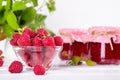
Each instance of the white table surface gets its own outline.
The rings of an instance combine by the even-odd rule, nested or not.
[[[58,64],[54,64],[52,68],[45,73],[47,74],[40,76],[42,75],[37,76],[33,73],[32,69],[26,68],[24,66],[24,69],[22,73],[16,74],[12,74],[8,72],[8,66],[4,65],[3,67],[0,67],[0,80],[120,80],[120,65],[101,65],[91,66],[93,67],[89,66],[86,66],[85,64],[78,66],[69,66],[62,63]]]

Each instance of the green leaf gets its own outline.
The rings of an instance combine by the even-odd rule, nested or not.
[[[29,26],[34,30],[35,30],[40,27],[45,27],[45,20],[47,16],[45,15],[40,14],[36,14],[34,21],[27,26]]]
[[[50,12],[54,12],[56,10],[55,5],[55,1],[53,0],[49,0],[48,4],[47,2],[46,4],[49,11]]]
[[[45,27],[45,23],[43,22],[41,23],[32,23],[28,25],[28,26],[34,30],[35,32],[38,28],[43,27],[44,28]]]
[[[33,7],[29,7],[25,9],[22,14],[21,19],[22,20],[27,21],[25,22],[30,22],[31,21],[35,18],[36,14],[36,11]]]
[[[48,29],[47,29],[51,36],[55,36],[55,34],[52,30]]]
[[[16,10],[18,11],[14,11],[14,15],[15,14],[17,18],[21,17],[21,15],[23,11],[24,10]]]
[[[26,3],[22,1],[16,1],[12,6],[12,10],[14,11],[21,10],[25,8]]]
[[[24,1],[26,3],[28,3],[32,1],[30,0],[21,0]]]
[[[37,29],[38,27],[39,29],[39,25],[35,24],[34,25],[33,23],[28,25],[32,30],[36,31]]]
[[[7,16],[8,16],[10,11],[5,11],[4,14],[4,19],[7,20]]]
[[[45,21],[43,20],[45,20],[47,16],[45,15],[40,14],[36,14],[35,19],[35,23],[39,23],[37,22],[41,23]]]
[[[5,22],[4,16],[5,8],[3,5],[0,11],[0,24],[4,24]]]
[[[89,60],[85,60],[86,64],[89,66],[95,66],[96,64],[96,62]]]
[[[12,2],[12,0],[6,0],[6,5],[5,9],[8,10],[12,9],[11,8]]]
[[[17,19],[14,13],[13,12],[9,12],[8,16],[7,17],[7,22],[10,26],[12,29],[17,30],[18,30],[19,26],[17,22]]]
[[[2,0],[0,0],[0,11],[2,8]]]
[[[76,65],[81,61],[81,57],[77,56],[73,56],[72,59],[73,64]]]
[[[0,15],[0,25],[5,24],[5,20],[4,17]]]
[[[38,0],[32,0],[33,4],[35,7],[38,6]]]
[[[3,31],[6,36],[10,38],[12,38],[12,36],[14,32],[14,30],[8,25],[4,25],[3,27]]]

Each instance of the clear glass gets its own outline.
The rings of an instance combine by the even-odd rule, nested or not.
[[[24,64],[30,67],[33,67],[37,64],[39,64],[45,67],[46,70],[50,69],[52,65],[56,58],[57,54],[59,54],[60,51],[62,47],[58,46],[55,47],[49,46],[44,47],[44,46],[37,47],[33,46],[22,46],[24,47],[13,46],[13,48],[18,59],[24,63],[22,64]]]

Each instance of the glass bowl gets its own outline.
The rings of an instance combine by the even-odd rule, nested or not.
[[[53,47],[51,46],[42,46],[38,47],[32,46],[22,46],[24,47],[13,46],[13,50],[14,50],[17,57],[21,62],[22,60],[22,63],[30,67],[34,67],[35,65],[39,64],[43,66],[44,66],[44,67],[47,71],[52,65],[55,60],[57,55],[58,55],[61,50],[62,47],[60,46]]]

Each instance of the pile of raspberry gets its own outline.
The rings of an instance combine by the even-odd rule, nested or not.
[[[14,46],[54,46],[52,47],[57,46],[62,46],[63,42],[63,41],[60,36],[51,36],[49,32],[45,29],[44,28],[40,28],[35,31],[34,31],[30,28],[24,28],[22,32],[23,33],[15,33],[14,32],[13,37],[10,41],[11,45]]]
[[[63,45],[63,41],[61,37],[59,36],[51,36],[49,32],[44,28],[40,28],[35,31],[34,31],[30,28],[27,27],[25,28],[19,33],[15,33],[14,32],[13,37],[10,41],[10,44],[15,47],[15,46],[25,48],[18,51],[17,52],[20,57],[22,57],[23,61],[25,61],[26,64],[31,67],[35,67],[34,68],[33,70],[36,75],[39,75],[44,74],[46,69],[44,68],[49,68],[52,61],[53,56],[54,58],[55,50],[56,46],[61,46]],[[22,63],[18,62],[14,62],[10,64],[9,71],[12,73],[19,73],[21,72],[23,67],[22,68]],[[30,51],[34,49],[34,46],[36,51]],[[18,66],[15,65],[17,64]],[[18,68],[20,69],[15,69]]]

